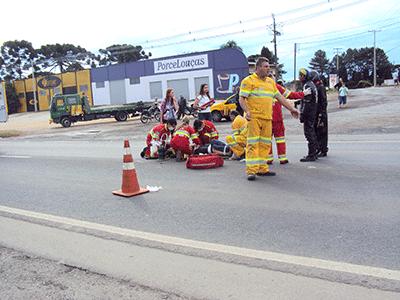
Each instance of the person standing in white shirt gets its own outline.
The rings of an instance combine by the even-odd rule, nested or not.
[[[342,85],[339,90],[339,108],[346,107],[347,101],[348,89],[343,81]]]
[[[194,105],[194,109],[195,108],[199,110],[198,114],[198,118],[201,120],[207,120],[212,121],[210,106],[216,101],[210,97],[208,84],[202,84],[200,90],[199,96],[195,99]]]

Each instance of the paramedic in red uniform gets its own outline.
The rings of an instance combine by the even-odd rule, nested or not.
[[[159,124],[153,127],[148,134],[146,140],[146,146],[141,153],[141,157],[148,159],[153,158],[155,159],[158,158],[158,147],[162,144],[166,144],[167,148],[169,147],[169,142],[172,135],[176,127],[177,123],[175,119],[167,120],[165,124]],[[154,150],[152,152],[152,145]]]
[[[183,126],[177,129],[171,141],[171,146],[176,153],[177,157],[181,155],[182,154],[191,155],[195,147],[201,145],[201,142],[193,127],[192,127],[188,124],[183,124]]]
[[[219,136],[218,132],[214,124],[210,121],[206,120],[202,120],[196,119],[194,122],[194,126],[193,126],[201,141],[201,144],[204,145],[210,144],[212,140],[218,140]]]

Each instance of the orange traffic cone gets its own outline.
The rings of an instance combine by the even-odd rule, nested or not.
[[[135,169],[135,167],[130,148],[129,141],[125,139],[124,144],[124,148],[125,152],[123,158],[123,169],[122,182],[122,186],[121,190],[111,192],[115,195],[126,197],[130,197],[141,194],[149,192],[149,190],[140,187],[138,181]]]

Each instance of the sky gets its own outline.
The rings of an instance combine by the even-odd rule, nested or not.
[[[392,63],[400,64],[400,0],[317,0],[307,1],[285,0],[278,1],[254,0],[248,2],[227,0],[179,1],[175,0],[163,1],[127,1],[123,0],[103,1],[94,1],[70,0],[64,3],[52,0],[19,0],[18,2],[4,1],[1,6],[4,13],[0,19],[2,30],[0,34],[0,42],[11,40],[29,40],[37,48],[44,44],[61,43],[73,43],[95,53],[100,49],[115,44],[127,44],[140,45],[155,58],[180,54],[217,49],[228,40],[235,40],[246,55],[259,54],[262,47],[266,46],[273,50],[272,37],[272,15],[274,13],[278,31],[282,33],[277,38],[277,54],[286,71],[283,79],[292,80],[294,75],[294,44],[297,43],[297,69],[308,66],[314,52],[320,49],[325,50],[330,60],[337,51],[342,52],[349,48],[372,47],[374,42],[372,30],[381,30],[376,33],[376,46],[384,49]]]

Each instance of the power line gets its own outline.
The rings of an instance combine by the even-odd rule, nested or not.
[[[389,50],[385,52],[386,54],[392,51],[393,50],[398,49],[396,48],[400,48],[400,45],[399,45],[395,47],[394,47]]]
[[[335,10],[338,10],[352,6],[368,1],[369,0],[357,0],[357,1],[339,6],[338,6],[334,8],[329,8],[329,9],[316,12],[312,13],[311,14],[299,17],[296,19],[292,19],[282,23],[282,25],[287,25],[295,23],[306,20],[310,18],[318,17],[324,14],[329,13]]]
[[[263,21],[267,20],[271,18],[271,16],[261,16],[259,17],[251,18],[221,25],[214,26],[197,30],[194,30],[169,36],[154,39],[150,40],[146,40],[139,43],[139,45],[155,43],[167,40],[179,38],[180,37],[191,36],[198,33],[203,33],[209,31],[226,28],[230,27],[258,21]],[[288,15],[301,11],[308,10],[321,5],[328,4],[335,2],[341,1],[343,0],[324,0],[316,3],[297,8],[284,11],[275,15],[279,16]]]
[[[146,46],[142,48],[146,49],[152,49],[170,46],[177,45],[178,45],[200,41],[221,37],[233,35],[247,33],[245,32],[258,31],[266,28],[266,26],[261,26],[263,27],[256,27],[248,29],[244,29],[237,31],[209,36],[199,38],[195,38],[181,41],[166,43],[167,44],[156,45]],[[354,4],[355,3],[359,3],[367,1],[368,0],[359,0],[357,1],[349,4],[343,5],[337,8],[332,8],[328,11],[331,11],[344,8]],[[314,12],[313,17],[319,16],[321,14],[319,13],[315,14]],[[307,15],[307,19],[311,18],[311,15]]]
[[[297,41],[300,39],[307,39],[307,38],[323,36],[330,35],[338,35],[338,30],[337,30],[329,32],[316,34],[304,36],[298,36],[290,38],[285,39],[281,39],[279,43],[277,44],[285,44],[282,42]],[[353,29],[360,28],[369,27],[372,25],[376,25],[380,23],[385,22],[392,20],[398,20],[398,17],[393,17],[395,18],[386,19],[377,21],[373,23],[357,26],[350,29],[345,29],[340,31],[341,35],[342,34],[345,32],[351,32],[355,30]]]

